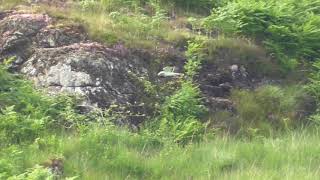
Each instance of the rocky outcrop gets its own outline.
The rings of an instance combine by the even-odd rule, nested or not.
[[[125,123],[138,124],[145,120],[147,115],[153,113],[147,103],[156,103],[149,97],[141,83],[137,83],[137,79],[141,78],[151,80],[154,84],[158,84],[183,78],[183,67],[185,60],[179,53],[171,49],[160,49],[158,57],[168,60],[157,62],[154,54],[143,50],[126,49],[123,45],[119,44],[111,48],[89,40],[83,27],[78,25],[60,25],[52,18],[43,14],[29,14],[10,11],[0,13],[0,60],[15,56],[11,69],[23,73],[37,85],[48,89],[49,93],[57,94],[64,92],[84,96],[84,101],[80,108],[93,107],[107,108],[113,105],[120,107],[115,112],[126,116],[125,120],[118,121],[118,123]],[[232,88],[250,88],[256,78],[253,74],[252,69],[238,60],[236,56],[232,57],[219,54],[214,61],[209,59],[205,61],[199,74],[195,79],[200,86],[206,104],[212,112],[223,110],[234,112],[233,103],[228,98]],[[166,67],[176,67],[171,71],[161,70]]]
[[[147,71],[143,66],[135,66],[133,56],[124,57],[120,55],[118,51],[108,48],[96,43],[81,43],[57,48],[41,48],[36,50],[33,54],[23,65],[21,71],[34,81],[38,86],[46,87],[52,92],[62,92],[75,93],[86,96],[89,104],[95,104],[100,107],[107,107],[113,104],[124,104],[128,103],[133,104],[139,102],[140,95],[143,90],[139,89],[131,79],[129,73],[140,74],[144,76],[148,76]]]
[[[136,124],[140,123],[145,116],[147,108],[141,105],[145,99],[144,89],[136,83],[132,76],[149,78],[156,77],[158,71],[150,72],[152,59],[144,56],[134,51],[128,51],[123,45],[118,45],[113,48],[109,48],[101,44],[89,41],[85,32],[81,26],[73,25],[59,25],[51,18],[46,15],[38,14],[26,14],[15,12],[5,12],[0,14],[0,61],[10,57],[16,57],[12,63],[11,70],[20,72],[24,74],[38,86],[47,88],[49,92],[55,94],[64,92],[84,96],[82,107],[86,106],[106,108],[114,104],[125,107],[125,111],[131,111],[130,106],[135,112],[130,114],[130,121]]]
[[[211,113],[223,110],[226,110],[234,114],[236,110],[233,106],[233,102],[229,99],[231,94],[232,89],[253,89],[264,84],[276,84],[276,80],[271,82],[269,78],[271,76],[262,70],[274,65],[273,64],[267,53],[257,47],[250,46],[250,48],[236,47],[219,47],[215,49],[213,53],[209,54],[202,64],[199,73],[195,78],[196,81],[199,85],[204,97],[206,106],[210,109]],[[249,45],[243,44],[244,47]],[[275,69],[276,72],[276,68],[268,68],[271,69]],[[268,70],[269,73],[272,72]]]
[[[2,15],[2,19],[0,22],[0,61],[7,58],[14,56],[16,58],[13,64],[13,68],[17,68],[25,62],[33,54],[36,49],[41,48],[48,48],[59,47],[85,41],[87,37],[82,27],[80,26],[63,26],[65,27],[54,26],[54,22],[49,16],[40,14],[23,14],[16,12],[3,12]]]
[[[16,64],[22,64],[32,53],[32,49],[30,48],[33,43],[33,39],[39,32],[43,28],[49,25],[51,19],[47,15],[31,14],[19,14],[14,12],[9,14],[5,14],[3,18],[0,22],[0,55],[1,59],[7,58],[12,56],[16,56]]]

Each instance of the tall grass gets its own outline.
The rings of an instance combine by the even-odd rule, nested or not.
[[[38,7],[35,7],[31,10],[38,12],[45,12],[62,20],[60,22],[65,23],[76,22],[85,25],[86,28],[91,38],[97,41],[111,45],[119,43],[124,44],[128,47],[152,49],[161,47],[160,41],[166,42],[170,38],[171,34],[176,32],[174,27],[170,23],[169,18],[164,10],[157,6],[155,7],[151,7],[152,11],[149,13],[144,12],[144,9],[139,6],[127,5],[122,5],[123,1],[117,1],[118,3],[106,1],[88,1],[88,3],[74,3],[67,7],[62,8],[60,7],[50,6],[42,4]],[[183,37],[186,31],[180,30]]]
[[[10,165],[16,167],[13,173],[20,173],[26,168],[30,168],[38,163],[40,164],[53,157],[59,156],[64,158],[64,165],[65,175],[70,177],[77,176],[81,179],[191,179],[290,179],[317,179],[320,174],[320,169],[319,165],[320,161],[319,130],[311,130],[296,131],[274,138],[258,138],[251,140],[243,140],[226,137],[217,137],[213,139],[208,139],[207,143],[196,144],[192,144],[183,148],[169,142],[164,142],[160,139],[154,138],[148,135],[131,134],[126,131],[118,131],[103,129],[94,129],[94,130],[82,136],[60,137],[53,136],[48,138],[40,139],[31,145],[26,147],[19,147],[8,149],[2,149],[0,152],[2,162],[10,162]],[[9,152],[10,156],[6,155]]]
[[[0,0],[0,10],[5,10],[10,9],[16,6],[17,5],[21,4],[22,3],[26,1],[22,0]]]
[[[299,127],[303,124],[309,123],[306,117],[300,117],[299,113],[307,110],[301,108],[301,103],[304,103],[301,100],[305,95],[302,88],[297,86],[283,87],[267,85],[260,87],[253,91],[243,90],[234,90],[232,93],[232,98],[235,104],[238,114],[237,120],[232,123],[237,124],[241,130],[253,135],[262,134],[270,134],[274,133],[274,130],[287,130],[292,128]]]

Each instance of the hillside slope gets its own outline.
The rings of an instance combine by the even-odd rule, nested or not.
[[[0,0],[0,179],[153,179],[318,179],[320,170],[319,130],[320,74],[319,55],[320,1],[306,0],[299,2],[293,0],[271,1],[241,0],[237,1],[221,0],[156,1],[150,0],[58,0],[50,1]]]

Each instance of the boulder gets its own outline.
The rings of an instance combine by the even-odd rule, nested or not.
[[[130,123],[137,124],[143,121],[148,107],[140,105],[147,99],[142,86],[138,84],[133,77],[138,77],[153,78],[157,77],[157,71],[150,71],[153,62],[151,56],[147,56],[137,50],[133,52],[129,51],[122,44],[111,48],[95,42],[90,42],[83,27],[78,25],[61,25],[56,23],[55,20],[44,14],[26,14],[13,11],[0,13],[0,61],[12,57],[16,57],[11,66],[12,71],[23,73],[28,78],[34,82],[37,87],[46,88],[50,94],[68,93],[83,96],[83,101],[79,106],[79,110],[87,112],[95,107],[104,108],[108,108],[115,103],[129,112],[133,107],[134,113],[129,113],[125,122]]]
[[[130,56],[126,57],[122,57],[116,50],[107,48],[97,43],[80,43],[72,45],[55,48],[38,48],[29,59],[22,65],[21,72],[34,81],[36,85],[48,88],[50,92],[55,93],[65,92],[73,94],[79,94],[87,97],[87,101],[100,107],[107,107],[113,104],[134,104],[138,102],[141,95],[142,90],[130,79],[130,72],[138,74],[143,74],[145,69],[142,67],[137,67],[132,64]]]
[[[47,27],[51,20],[47,15],[35,14],[21,14],[12,12],[14,13],[6,14],[4,18],[0,22],[0,61],[11,56],[16,56],[20,64],[28,58],[32,53],[32,49],[31,47],[33,42],[33,38],[37,35],[42,28]]]
[[[59,47],[69,45],[86,41],[87,37],[83,27],[75,25],[68,25],[64,26],[54,25],[54,21],[48,15],[40,14],[28,14],[16,12],[4,12],[0,14],[0,62],[5,59],[10,57],[15,56],[16,58],[12,65],[12,69],[17,70],[21,64],[23,64],[34,52],[38,48],[48,48]]]

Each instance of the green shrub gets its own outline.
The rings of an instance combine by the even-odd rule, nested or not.
[[[31,169],[30,169],[26,172],[22,174],[14,176],[8,178],[8,180],[54,180],[54,176],[53,175],[48,169],[38,165]]]
[[[174,141],[180,143],[185,144],[191,141],[199,141],[203,136],[205,132],[205,125],[200,122],[201,118],[205,115],[206,109],[202,104],[200,97],[200,90],[194,85],[190,82],[183,82],[181,89],[179,90],[173,95],[167,99],[163,107],[161,116],[160,133],[165,135],[167,137],[173,137]]]
[[[182,80],[181,88],[174,93],[174,94],[167,98],[162,108],[160,118],[161,121],[159,131],[161,135],[165,135],[165,137],[173,137],[174,141],[184,145],[191,142],[195,142],[201,140],[205,133],[206,125],[200,122],[207,110],[202,103],[201,94],[200,89],[193,83],[193,79],[196,74],[198,74],[201,67],[201,64],[204,59],[204,40],[200,39],[196,39],[196,40],[188,42],[188,49],[186,53],[188,60],[184,67],[185,73],[187,79]]]
[[[314,60],[319,58],[319,54],[320,44],[318,43],[320,39],[320,18],[319,14],[320,4],[319,0],[316,1],[306,0],[298,2],[294,0],[289,0],[279,1],[273,0],[269,1],[257,0],[240,0],[236,1],[233,1],[224,6],[213,11],[212,15],[205,19],[204,26],[209,30],[215,29],[224,33],[241,34],[254,38],[259,41],[262,41],[265,46],[280,62],[284,67],[284,69],[288,70],[295,67],[294,60]]]
[[[186,73],[187,76],[192,80],[197,73],[198,75],[200,68],[201,70],[201,65],[204,59],[205,54],[204,53],[204,45],[205,45],[203,40],[198,39],[198,40],[188,42],[188,48],[186,52],[187,59],[187,63],[185,64],[184,69]]]
[[[0,90],[0,138],[1,140],[0,145],[4,146],[8,144],[18,144],[32,141],[40,135],[44,134],[45,130],[60,131],[64,129],[69,129],[84,123],[84,116],[78,114],[75,109],[76,103],[76,99],[65,95],[49,97],[42,92],[34,89],[32,85],[29,81],[24,80],[21,76],[10,74],[5,66],[0,64],[0,81],[1,85]]]
[[[33,119],[32,117],[28,116],[22,115],[14,111],[14,106],[9,107],[5,108],[7,109],[3,109],[1,114],[0,115],[0,147],[6,145],[4,144],[9,144],[13,143],[14,144],[23,142],[27,140],[31,140],[35,139],[44,128],[45,124],[43,124],[47,121],[47,117],[43,117],[39,119]]]
[[[21,165],[21,161],[23,158],[23,151],[18,147],[13,145],[8,148],[5,148],[1,147],[0,154],[0,179],[6,179],[11,176],[15,174],[17,174],[24,170],[22,164]]]
[[[220,6],[226,2],[225,0],[161,0],[159,1],[163,4],[172,4],[172,6],[184,9],[184,10],[196,12],[204,14],[205,13],[209,13],[212,8]]]
[[[318,125],[320,125],[320,61],[318,60],[317,62],[313,63],[313,67],[312,72],[309,79],[310,81],[305,87],[306,91],[313,97],[316,102],[317,110],[310,118],[311,121]]]
[[[311,73],[310,76],[309,80],[310,80],[309,84],[305,85],[307,86],[305,87],[309,94],[312,95],[315,99],[318,105],[320,104],[320,61],[318,60],[317,62],[313,63],[313,68]]]
[[[236,110],[239,116],[236,123],[241,130],[245,132],[249,132],[253,130],[258,131],[266,135],[276,130],[284,130],[292,128],[296,126],[295,122],[295,117],[298,106],[298,97],[300,97],[303,91],[298,87],[282,88],[275,86],[269,86],[271,85],[261,87],[253,91],[245,90],[237,90],[232,92],[232,98],[235,103]]]

